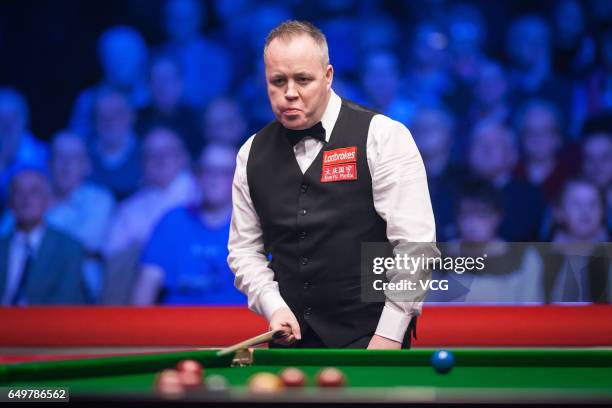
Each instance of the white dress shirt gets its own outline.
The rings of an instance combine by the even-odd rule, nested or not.
[[[404,243],[435,242],[435,225],[423,162],[412,136],[405,126],[383,115],[375,115],[370,122],[367,143],[367,160],[372,181],[374,205],[377,212],[387,223],[387,238],[394,247]],[[247,295],[249,308],[270,320],[273,313],[281,307],[288,307],[279,292],[278,284],[274,279],[274,272],[269,268],[264,248],[262,229],[250,195],[246,167],[254,135],[247,140],[238,153],[233,186],[233,212],[230,230],[228,263],[234,274],[236,287]],[[375,333],[386,338],[401,342],[413,316],[420,314],[422,302],[400,302],[387,299]],[[296,159],[303,173],[308,169],[324,145],[321,141],[311,138],[305,138],[295,145],[294,150]],[[328,104],[321,120],[328,143],[341,109],[341,98],[332,91]]]
[[[27,258],[26,248],[29,243],[31,251],[31,256],[35,256],[39,248],[44,235],[45,229],[43,225],[39,225],[27,235],[20,231],[15,232],[9,244],[9,249],[7,271],[5,290],[2,299],[2,306],[9,306],[12,299],[16,292],[23,273],[23,269]]]

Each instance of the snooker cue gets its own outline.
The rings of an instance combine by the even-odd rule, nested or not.
[[[234,345],[224,348],[217,352],[217,356],[223,356],[234,352],[239,350],[248,348],[254,346],[258,344],[269,342],[275,339],[283,338],[287,334],[282,330],[272,330],[256,336],[243,341]]]

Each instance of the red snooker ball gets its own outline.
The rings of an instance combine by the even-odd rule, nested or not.
[[[203,382],[202,377],[203,379],[204,370],[201,364],[194,360],[181,360],[177,365],[177,370],[182,384],[187,388],[201,386]]]
[[[341,387],[345,385],[346,381],[345,376],[339,369],[333,367],[325,368],[318,373],[316,378],[318,386],[325,387]]]
[[[280,374],[280,378],[286,387],[303,387],[306,382],[306,377],[303,371],[294,367],[284,368]]]
[[[169,369],[165,369],[158,373],[155,378],[155,384],[154,382],[155,391],[165,397],[179,397],[183,395],[185,391],[184,386],[180,378],[178,370]]]

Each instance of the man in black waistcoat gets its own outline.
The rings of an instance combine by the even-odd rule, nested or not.
[[[389,242],[396,248],[414,242],[435,242],[435,228],[423,162],[409,131],[400,123],[340,98],[332,89],[333,68],[329,63],[327,44],[322,31],[307,22],[287,21],[272,30],[266,41],[264,56],[268,94],[276,119],[247,140],[238,154],[233,185],[233,213],[230,233],[228,262],[236,276],[235,285],[247,295],[250,308],[268,319],[272,330],[283,329],[287,334],[280,345],[295,347],[337,347],[395,349],[407,344],[421,306],[421,301],[364,302],[361,298],[360,254],[362,242]]]

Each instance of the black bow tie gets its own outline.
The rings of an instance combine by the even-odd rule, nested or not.
[[[286,129],[286,133],[289,141],[292,146],[294,146],[306,137],[311,137],[315,139],[319,140],[325,143],[326,141],[325,134],[325,130],[320,122],[311,127],[307,129],[299,130]]]

